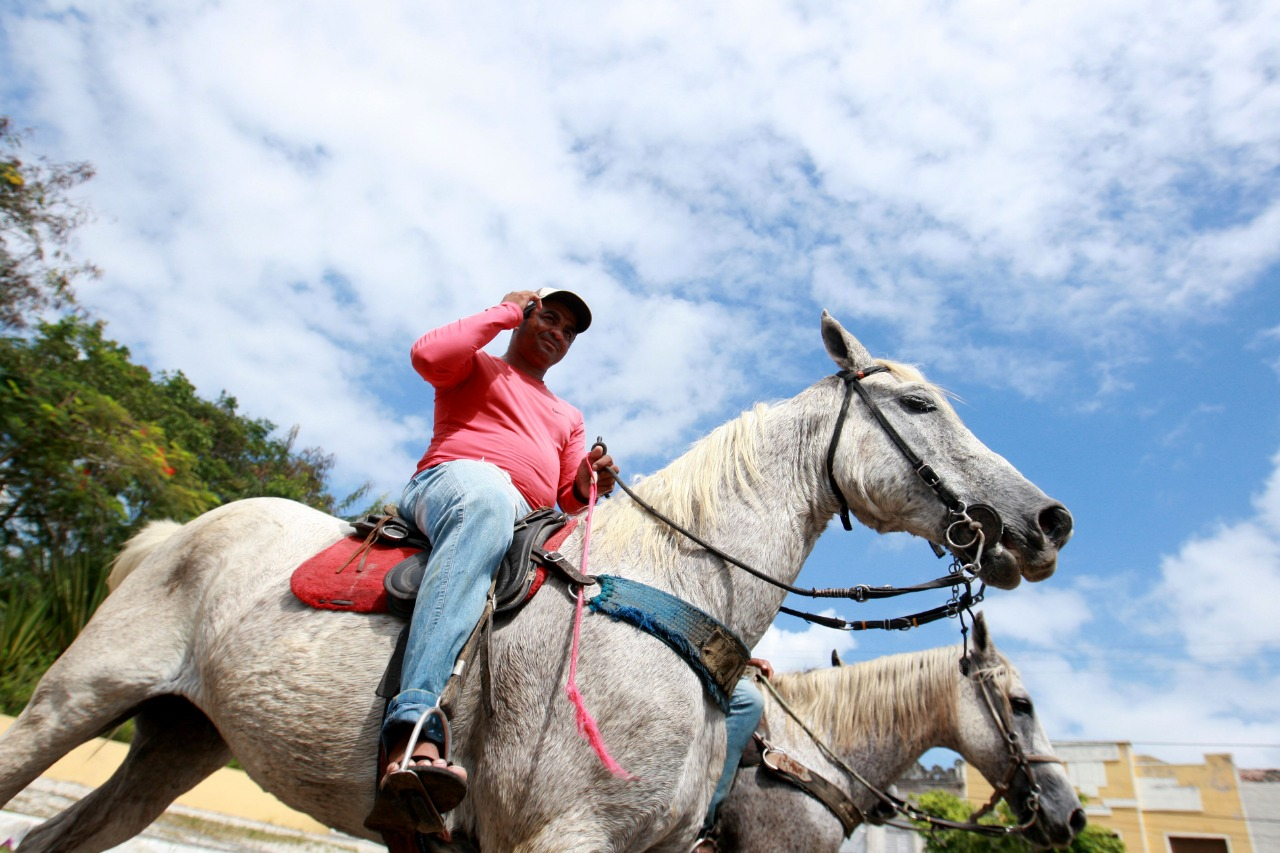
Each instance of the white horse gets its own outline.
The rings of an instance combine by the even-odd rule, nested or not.
[[[771,745],[840,789],[854,803],[854,825],[874,810],[879,799],[865,784],[883,792],[929,748],[944,747],[958,752],[995,787],[1007,785],[1006,801],[1021,824],[1031,823],[1023,837],[1038,847],[1065,847],[1086,825],[1085,813],[1061,764],[1053,757],[1052,746],[1035,715],[1033,705],[1014,667],[997,651],[979,613],[968,655],[960,645],[886,657],[859,664],[776,676],[772,686],[795,714],[789,714],[767,690],[762,726]],[[740,769],[733,788],[719,811],[720,848],[723,853],[837,852],[846,832],[836,815],[813,797],[761,766]],[[796,721],[800,719],[845,766],[839,766]],[[1005,737],[1009,731],[1017,737],[1015,750]],[[959,664],[967,657],[966,675]]]
[[[128,574],[39,684],[28,706],[0,740],[0,803],[6,802],[70,749],[132,715],[138,730],[126,762],[104,786],[26,836],[23,851],[102,851],[138,833],[174,799],[235,755],[252,778],[287,804],[341,831],[366,838],[382,702],[373,695],[402,623],[396,618],[307,609],[289,593],[293,567],[349,532],[345,522],[298,504],[274,499],[252,499],[219,507],[184,525],[148,532],[120,555]],[[705,695],[696,674],[656,638],[596,613],[583,619],[578,683],[608,747],[634,780],[613,777],[575,730],[574,710],[564,695],[573,621],[574,591],[551,582],[493,636],[490,657],[492,715],[482,695],[486,679],[468,678],[460,692],[453,734],[453,757],[471,771],[470,794],[447,818],[456,838],[470,838],[486,851],[683,851],[696,834],[722,764],[725,739],[722,714]],[[877,361],[825,311],[821,329],[828,352],[845,374],[824,378],[792,399],[756,409],[723,426],[639,487],[639,493],[675,520],[782,581],[793,581],[822,530],[845,499],[860,521],[879,531],[904,531],[941,543],[955,518],[932,488],[911,470],[867,408],[871,399],[960,500],[991,506],[1005,526],[988,540],[980,574],[999,589],[1048,577],[1071,530],[1071,515],[970,434],[940,393],[911,368]],[[777,614],[784,593],[695,546],[622,497],[597,511],[589,568],[652,584],[714,615],[751,647]],[[560,550],[575,564],[581,552],[581,527]],[[867,397],[849,403],[849,387],[860,382]],[[829,437],[837,442],[828,468]]]

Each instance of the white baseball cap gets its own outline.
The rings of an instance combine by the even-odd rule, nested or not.
[[[583,299],[572,291],[548,287],[539,289],[536,293],[541,300],[561,301],[573,312],[576,323],[576,333],[583,333],[591,324],[592,316],[589,308]]]

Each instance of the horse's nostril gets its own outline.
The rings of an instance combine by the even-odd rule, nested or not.
[[[1074,835],[1079,835],[1086,828],[1087,822],[1087,818],[1083,809],[1075,809],[1071,814],[1069,820],[1069,825]]]
[[[1038,521],[1041,531],[1057,549],[1063,547],[1070,538],[1073,531],[1073,519],[1069,511],[1060,504],[1055,504],[1043,510],[1039,513]]]

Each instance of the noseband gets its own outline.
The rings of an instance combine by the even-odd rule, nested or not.
[[[857,392],[865,406],[898,449],[916,474],[938,497],[947,508],[949,517],[945,538],[948,548],[963,561],[963,568],[975,574],[980,567],[986,542],[998,542],[1003,533],[1003,523],[997,511],[987,504],[968,505],[951,490],[929,464],[919,457],[888,419],[860,381],[868,376],[890,371],[884,364],[853,370],[843,370],[836,374],[844,382],[844,395],[826,455],[827,472],[830,486],[839,500],[841,521],[846,530],[852,530],[848,503],[835,477],[834,468],[836,454],[853,391]],[[935,549],[941,557],[942,552],[935,544]]]

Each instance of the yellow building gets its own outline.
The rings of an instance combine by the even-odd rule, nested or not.
[[[1237,772],[1230,754],[1207,754],[1202,764],[1172,764],[1134,753],[1130,742],[1062,742],[1053,744],[1056,752],[1065,762],[1069,776],[1085,803],[1089,822],[1116,831],[1130,853],[1256,853],[1275,853],[1255,848],[1249,829]],[[964,777],[965,797],[976,805],[987,801],[992,789],[976,771],[966,765]]]

